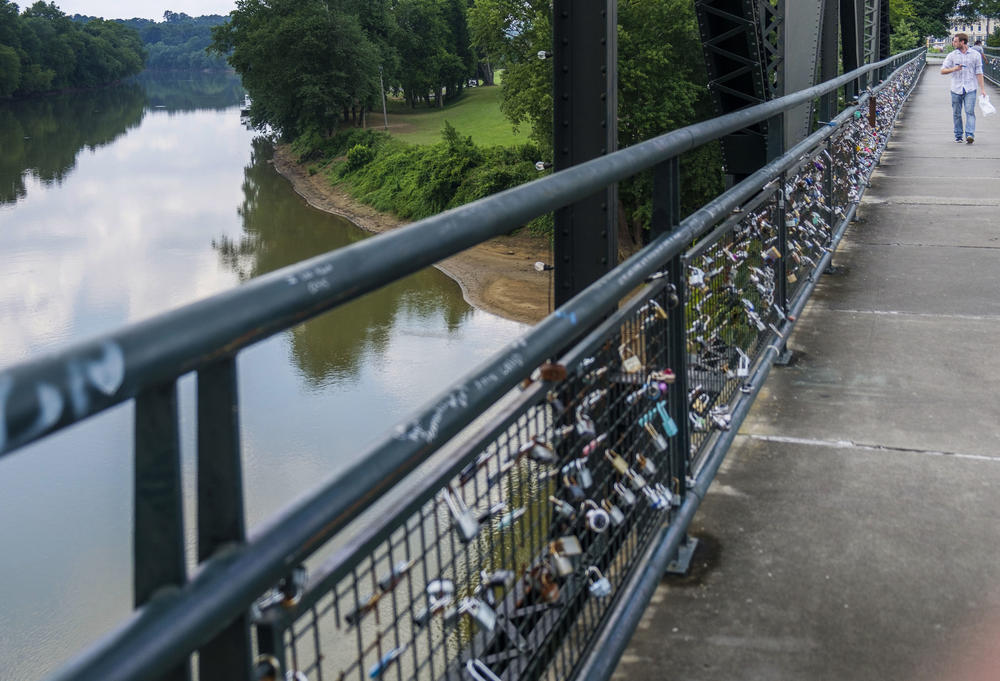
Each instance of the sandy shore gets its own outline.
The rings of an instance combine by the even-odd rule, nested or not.
[[[552,262],[549,246],[546,240],[523,235],[500,237],[474,247],[438,263],[436,267],[458,283],[467,302],[478,308],[515,321],[534,324],[548,314],[551,305],[550,300],[551,271],[540,273],[533,268],[536,261]],[[321,172],[310,176],[304,166],[297,164],[286,144],[275,148],[274,161],[275,170],[291,182],[296,192],[315,208],[345,217],[366,231],[378,233],[407,224],[391,214],[382,213],[354,199],[341,189],[332,186]]]

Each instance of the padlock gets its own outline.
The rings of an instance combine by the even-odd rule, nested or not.
[[[626,473],[625,477],[629,482],[634,490],[638,491],[647,486],[647,482],[644,477],[630,468]]]
[[[666,501],[669,505],[673,505],[675,500],[675,496],[666,486],[661,483],[655,483],[654,488]]]
[[[601,444],[607,439],[607,434],[603,433],[590,441],[587,445],[585,445],[582,451],[582,457],[588,457],[601,446]]]
[[[583,550],[579,539],[574,535],[566,535],[558,538],[550,543],[550,549],[562,555],[569,556],[576,556],[582,554]]]
[[[632,349],[626,346],[628,345],[624,343],[619,348],[619,353],[622,359],[622,368],[626,373],[633,374],[642,370],[642,362]]]
[[[506,509],[506,502],[501,501],[492,505],[486,510],[482,512],[477,516],[477,520],[480,524],[484,524],[493,518],[503,513]]]
[[[399,584],[412,567],[415,565],[415,560],[398,562],[391,570],[389,574],[385,576],[378,581],[378,587],[383,592],[389,591]]]
[[[565,465],[562,469],[563,474],[574,477],[581,488],[588,489],[593,485],[593,477],[591,472],[587,466],[585,459],[575,459]]]
[[[425,587],[428,605],[413,617],[415,625],[419,627],[425,626],[433,615],[444,611],[452,602],[456,587],[451,579],[437,579],[432,581]]]
[[[557,515],[566,519],[571,519],[575,517],[576,513],[576,508],[571,504],[554,496],[549,497],[550,502],[554,504],[554,509]]]
[[[373,679],[379,677],[391,663],[395,661],[407,648],[409,644],[408,642],[401,646],[392,650],[387,653],[369,670],[369,678]]]
[[[655,428],[652,423],[646,422],[644,428],[650,436],[657,451],[662,452],[666,452],[669,446],[667,440]]]
[[[582,487],[575,476],[563,474],[563,485],[567,495],[572,502],[579,502],[586,498],[586,495]]]
[[[663,369],[651,372],[648,377],[650,381],[656,381],[665,383],[669,385],[674,383],[676,379],[676,373],[670,368]]]
[[[576,413],[576,429],[578,434],[582,436],[592,437],[596,437],[596,427],[590,416],[580,408],[577,408]]]
[[[472,658],[467,661],[466,666],[466,672],[473,681],[502,681],[486,664],[477,658]]]
[[[612,523],[616,526],[621,526],[625,520],[625,514],[619,507],[608,499],[606,498],[602,500],[602,506],[607,512]]]
[[[515,575],[513,571],[507,570],[497,570],[491,573],[484,570],[480,572],[481,581],[474,591],[474,595],[482,599],[490,606],[494,607],[498,604],[497,593],[497,589],[505,589],[513,582]]]
[[[600,598],[606,597],[611,594],[612,588],[610,582],[601,572],[596,566],[589,566],[587,569],[587,575],[589,583],[588,589],[593,596]]]
[[[647,497],[653,509],[660,510],[665,510],[669,505],[668,500],[661,496],[655,488],[647,486],[641,489],[641,492]]]
[[[585,516],[588,529],[596,533],[602,533],[606,531],[610,525],[610,517],[607,511],[600,507],[592,500],[588,499],[584,504],[591,509],[586,511]]]
[[[619,497],[626,506],[633,506],[636,502],[636,498],[633,492],[627,488],[622,482],[616,482],[613,486],[614,491],[618,494]]]
[[[649,304],[657,317],[664,320],[668,318],[666,310],[654,299],[650,299]]]
[[[582,400],[582,408],[587,411],[591,410],[599,404],[602,399],[606,396],[608,390],[601,388],[589,392]]]
[[[506,529],[513,525],[514,522],[526,513],[526,507],[520,507],[503,515],[499,520],[497,526],[498,529]]]
[[[497,617],[496,612],[488,605],[484,602],[476,598],[467,598],[462,599],[458,609],[460,614],[467,614],[477,623],[480,628],[490,632],[494,631]]]
[[[750,362],[750,357],[738,347],[734,347],[739,356],[738,364],[736,372],[736,377],[745,377],[749,376]]]
[[[534,436],[530,441],[523,446],[519,452],[519,455],[526,455],[536,463],[552,465],[558,463],[558,458],[552,446]]]
[[[558,584],[553,577],[547,565],[543,565],[538,572],[537,581],[537,585],[539,597],[542,601],[550,604],[558,601],[560,594],[560,589]]]
[[[550,552],[550,556],[549,563],[553,571],[557,576],[562,577],[568,576],[574,572],[574,567],[571,560],[567,557],[560,554]]]
[[[656,405],[656,410],[659,416],[665,433],[667,437],[673,437],[679,432],[676,424],[668,412],[666,404],[661,402]]]
[[[652,459],[641,454],[637,454],[636,462],[638,466],[644,474],[652,476],[656,474],[657,468]]]
[[[608,449],[605,453],[606,458],[610,461],[614,469],[620,474],[625,475],[628,470],[628,463],[620,456],[614,450]]]
[[[456,493],[450,486],[442,490],[442,494],[446,504],[450,511],[454,522],[455,527],[458,531],[460,539],[466,544],[475,538],[479,531],[479,524],[475,516],[472,512],[466,505],[460,494]]]

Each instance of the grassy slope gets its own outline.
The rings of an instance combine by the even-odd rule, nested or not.
[[[446,120],[463,136],[471,136],[475,144],[483,146],[508,145],[527,141],[527,130],[522,129],[515,135],[509,123],[499,110],[500,87],[465,88],[463,96],[456,103],[447,105],[442,109],[418,105],[416,109],[410,109],[403,101],[389,101],[389,132],[407,142],[417,144],[432,144],[441,141],[441,128]],[[376,125],[382,123],[381,112],[372,112],[368,123]]]

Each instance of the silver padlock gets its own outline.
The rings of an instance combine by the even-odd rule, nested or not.
[[[552,446],[546,442],[540,440],[534,436],[520,451],[521,454],[527,454],[532,460],[542,464],[553,465],[558,463],[558,458]]]
[[[430,581],[425,589],[428,603],[427,607],[414,615],[413,619],[416,626],[421,627],[427,625],[433,615],[443,612],[452,602],[455,591],[455,586],[453,581],[449,579],[438,579]]]
[[[655,447],[658,452],[663,452],[667,451],[669,446],[666,439],[651,423],[647,422],[644,426],[644,428],[651,438]]]
[[[584,504],[591,508],[585,513],[587,528],[596,533],[603,533],[609,528],[611,520],[608,512],[599,506],[593,500],[587,499]]]
[[[455,527],[458,531],[461,540],[466,543],[472,541],[477,535],[479,531],[479,523],[476,517],[473,513],[466,505],[460,494],[456,493],[451,487],[446,487],[442,492],[443,498],[451,513]]]
[[[567,519],[572,519],[576,514],[577,510],[573,505],[563,500],[550,495],[549,499],[551,503],[553,503],[555,512],[560,516]]]
[[[662,483],[656,483],[654,488],[666,501],[669,505],[673,505],[675,501],[674,494]]]
[[[573,477],[581,489],[589,489],[593,484],[593,477],[591,472],[583,459],[575,459],[563,466],[562,471],[563,475],[567,477]]]
[[[645,478],[630,468],[625,475],[635,491],[639,491],[647,486],[647,482]]]
[[[652,459],[641,454],[638,454],[636,460],[637,464],[644,474],[652,476],[656,474],[657,468]]]
[[[608,597],[611,594],[612,588],[610,581],[606,578],[596,566],[591,566],[587,568],[587,575],[589,583],[588,589],[593,596],[600,598]]]
[[[466,666],[466,672],[473,681],[502,681],[486,664],[477,658],[472,658],[467,661]]]
[[[458,609],[460,614],[468,614],[481,628],[490,632],[494,631],[497,617],[496,612],[488,605],[484,602],[476,598],[464,598],[461,602]]]
[[[613,486],[614,491],[618,494],[619,497],[626,506],[633,506],[636,502],[636,498],[633,492],[627,488],[622,482],[616,482]]]
[[[742,378],[749,376],[750,363],[750,357],[737,346],[735,349],[739,356],[739,358],[736,372],[736,376]]]
[[[579,408],[576,411],[576,429],[578,434],[582,436],[592,437],[596,437],[596,427],[591,417]]]
[[[625,514],[619,507],[608,499],[604,499],[602,502],[602,506],[607,512],[612,523],[616,526],[621,526],[625,521]]]
[[[642,492],[647,498],[649,500],[652,507],[657,510],[663,510],[669,507],[669,503],[667,499],[663,498],[655,488],[647,486],[642,488]]]

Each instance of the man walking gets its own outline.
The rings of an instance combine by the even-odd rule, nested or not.
[[[985,88],[981,55],[968,47],[968,34],[958,33],[953,38],[954,50],[946,56],[940,74],[951,74],[950,85],[953,115],[955,141],[960,143],[964,140],[969,144],[974,143],[976,122],[975,111],[977,88],[985,95]],[[964,107],[965,113],[965,124],[963,133],[962,111]]]
[[[971,49],[976,51],[982,56],[984,56],[984,49],[982,45],[982,39],[977,39]]]

